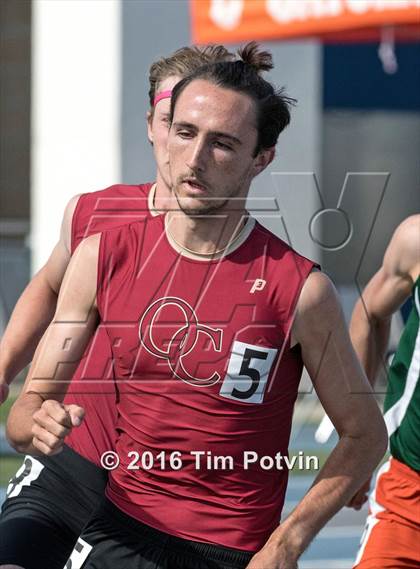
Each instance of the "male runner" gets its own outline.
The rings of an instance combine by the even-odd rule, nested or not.
[[[3,569],[17,566],[26,569],[62,569],[83,526],[102,497],[108,474],[101,466],[101,455],[114,446],[116,409],[115,402],[115,387],[112,379],[112,358],[108,340],[104,330],[98,330],[89,350],[76,372],[64,403],[68,406],[75,404],[83,405],[87,412],[87,420],[67,438],[63,453],[56,457],[25,457],[23,465],[9,484],[0,519],[0,565]],[[148,116],[148,135],[153,146],[157,167],[156,183],[132,186],[116,185],[101,191],[74,197],[67,206],[62,225],[60,240],[47,263],[29,284],[18,302],[2,341],[0,356],[0,390],[4,399],[7,394],[7,386],[15,376],[32,358],[36,345],[54,314],[58,294],[66,268],[75,249],[84,237],[149,215],[150,211],[168,209],[170,193],[166,147],[171,90],[181,78],[206,63],[234,57],[222,45],[206,48],[182,48],[169,57],[159,59],[151,66],[149,76],[150,89],[149,94],[151,109]]]
[[[117,441],[115,449],[122,464],[110,474],[106,501],[86,526],[67,566],[87,569],[136,568],[207,569],[242,567],[253,569],[296,568],[298,557],[321,527],[337,512],[374,468],[386,449],[386,432],[381,415],[350,342],[336,293],[327,277],[246,213],[245,202],[252,179],[270,164],[279,134],[289,123],[289,100],[258,75],[258,71],[271,68],[271,57],[253,45],[242,50],[243,61],[219,63],[202,68],[176,85],[171,102],[171,126],[168,145],[173,189],[181,210],[92,236],[82,242],[66,273],[55,318],[39,345],[25,388],[9,415],[8,436],[19,449],[50,454],[57,451],[72,428],[83,420],[83,408],[64,409],[60,402],[65,384],[98,324],[106,328],[114,356],[118,393]],[[310,491],[288,519],[278,527],[287,481],[287,471],[248,463],[249,454],[272,457],[287,454],[293,408],[303,363],[310,373],[319,396],[341,438]],[[63,355],[60,348],[65,340],[68,349]],[[212,462],[215,453],[225,461]]]
[[[382,266],[369,282],[354,309],[351,322],[351,339],[372,386],[383,361],[388,343],[391,315],[412,295],[413,306],[389,371],[388,388],[384,406],[384,417],[390,440],[391,458],[379,469],[374,488],[369,499],[369,514],[355,565],[356,569],[374,569],[383,568],[414,569],[420,567],[420,338],[419,318],[420,309],[420,215],[414,215],[406,219],[396,230],[386,251]],[[349,505],[359,509],[366,500],[366,493],[369,489],[369,480],[356,494]]]

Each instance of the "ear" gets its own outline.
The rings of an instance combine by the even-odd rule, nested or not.
[[[273,160],[275,156],[275,146],[270,148],[261,150],[255,158],[254,163],[254,176],[256,176],[266,169]]]
[[[147,135],[150,143],[153,145],[153,131],[152,129],[153,115],[152,111],[148,110],[146,118],[147,118]]]

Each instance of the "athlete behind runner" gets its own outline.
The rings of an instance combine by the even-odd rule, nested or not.
[[[391,316],[412,295],[413,306],[388,373],[388,387],[384,407],[384,416],[390,441],[391,458],[380,468],[376,478],[375,486],[369,498],[369,514],[355,565],[356,569],[374,569],[383,568],[414,569],[420,567],[420,345],[419,317],[420,313],[420,215],[414,215],[402,222],[395,232],[385,253],[382,266],[369,282],[354,309],[351,322],[351,336],[354,347],[372,385],[384,360],[388,342]],[[348,505],[359,509],[367,499],[370,479],[355,495]]]
[[[86,569],[142,568],[213,569],[220,568],[296,569],[297,559],[323,525],[347,502],[385,453],[386,435],[383,420],[348,337],[336,291],[327,277],[246,213],[245,202],[252,179],[270,165],[279,133],[290,123],[289,99],[256,73],[272,67],[271,56],[254,45],[243,49],[241,61],[206,66],[181,82],[174,89],[171,106],[171,126],[168,145],[173,189],[181,210],[84,239],[72,259],[63,284],[54,321],[41,341],[24,389],[9,416],[8,435],[19,449],[50,454],[61,448],[65,437],[84,415],[80,407],[68,412],[61,405],[63,387],[98,323],[106,327],[113,350],[119,392],[116,449],[121,463],[111,474],[105,502],[85,528],[71,556],[68,566]],[[279,524],[287,482],[287,470],[248,463],[248,453],[271,457],[287,454],[293,408],[304,363],[310,373],[319,397],[341,438],[306,496],[284,523]],[[223,468],[210,461],[214,453],[227,459]],[[62,354],[61,345],[67,339],[68,351]]]
[[[0,519],[0,567],[4,569],[11,564],[26,569],[62,569],[82,528],[102,496],[107,479],[107,473],[101,466],[101,455],[113,448],[116,411],[114,383],[112,379],[112,356],[105,330],[99,329],[86,356],[76,371],[64,405],[82,405],[86,411],[86,420],[68,436],[63,452],[58,457],[25,457],[23,464],[9,484]],[[152,209],[165,210],[169,206],[170,187],[166,146],[168,132],[171,89],[180,79],[207,62],[234,58],[222,45],[203,48],[188,47],[178,50],[169,57],[159,59],[151,66],[149,76],[150,111],[148,115],[148,136],[153,146],[157,167],[156,184],[130,185],[115,185],[101,191],[75,196],[67,206],[62,225],[60,239],[47,263],[32,280],[19,299],[1,343],[0,358],[0,390],[5,398],[10,383],[18,372],[31,360],[36,345],[55,311],[58,292],[67,266],[74,251],[83,238],[103,230],[149,216]]]

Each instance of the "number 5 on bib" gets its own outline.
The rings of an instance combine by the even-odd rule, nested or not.
[[[270,372],[278,350],[244,343],[236,340],[233,345],[232,352],[229,362],[227,374],[221,386],[220,395],[223,397],[249,403],[259,404],[262,403]]]

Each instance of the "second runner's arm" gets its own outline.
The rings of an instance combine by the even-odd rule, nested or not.
[[[350,327],[350,334],[353,345],[372,386],[374,385],[380,366],[383,362],[388,344],[391,318],[393,314],[410,295],[415,281],[419,273],[420,263],[420,215],[415,215],[405,220],[396,230],[385,253],[382,266],[369,282],[356,304],[352,315]]]
[[[100,234],[88,238],[81,243],[71,259],[61,287],[55,315],[38,346],[24,386],[9,415],[7,423],[7,437],[14,448],[20,452],[35,454],[53,454],[61,450],[64,439],[72,427],[78,426],[83,418],[83,409],[75,405],[65,406],[62,403],[72,377],[98,322],[98,313],[96,303],[97,275],[97,266]]]
[[[386,250],[381,268],[370,280],[356,304],[353,311],[350,327],[350,334],[354,349],[361,362],[370,383],[374,387],[381,364],[383,365],[388,344],[391,318],[405,300],[410,296],[414,283],[418,276],[420,267],[420,214],[408,218],[397,228]],[[370,484],[370,477],[360,488],[351,499],[347,505],[359,510],[367,500]]]
[[[71,199],[66,208],[62,222],[59,239],[47,262],[31,280],[21,295],[13,311],[0,344],[0,404],[7,398],[8,388],[18,373],[30,363],[40,340],[55,312],[59,289],[70,259],[72,218],[79,196],[75,196]]]

